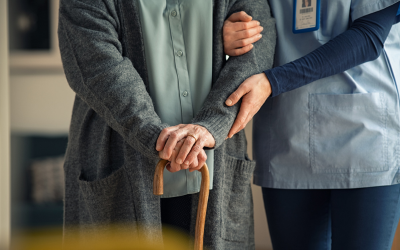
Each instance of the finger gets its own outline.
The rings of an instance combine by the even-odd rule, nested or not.
[[[230,130],[229,135],[231,135],[230,139],[232,137],[239,132],[245,128],[250,120],[253,118],[254,114],[252,115],[253,114],[249,114],[244,122],[240,125],[238,129],[237,128],[235,132],[232,128],[231,131]]]
[[[246,30],[257,27],[261,27],[259,21],[253,20],[254,21],[245,22],[247,21],[237,22],[232,23],[228,26],[234,31],[241,31]]]
[[[196,158],[197,160],[198,155],[200,154],[204,147],[205,140],[202,138],[200,138],[192,148],[190,152],[186,158],[185,161],[185,165],[186,163],[191,164]]]
[[[235,49],[239,49],[243,47],[247,46],[256,42],[262,38],[262,34],[258,34],[254,36],[253,37],[240,40],[239,40],[235,42],[234,41],[234,45]]]
[[[170,133],[170,135],[167,140],[165,144],[164,149],[160,152],[162,152],[162,158],[165,159],[169,159],[178,141],[182,140],[187,134],[188,133],[186,127],[187,126],[183,127],[182,127]]]
[[[204,150],[202,150],[202,151],[198,156],[197,158],[198,162],[198,169],[195,170],[197,170],[201,169],[203,167],[206,162],[207,158],[207,156]]]
[[[180,125],[176,125],[178,126],[174,126],[163,129],[158,138],[156,144],[156,150],[159,151],[163,150],[165,143],[172,132],[178,129]]]
[[[259,26],[248,29],[236,32],[233,36],[234,36],[234,40],[239,40],[253,37],[254,36],[261,33],[263,31],[263,27]]]
[[[236,91],[231,94],[228,98],[225,103],[228,106],[232,106],[236,104],[241,98],[249,92],[251,91],[251,90],[248,84],[246,83],[250,80],[248,79],[242,83]]]
[[[190,172],[197,171],[195,170],[200,170],[204,165],[206,161],[207,157],[207,156],[204,150],[202,150],[198,156],[198,161],[199,161],[198,165],[189,169]]]
[[[246,102],[242,102],[239,113],[228,135],[229,138],[233,138],[232,137],[237,131],[241,131],[239,129],[244,125],[246,121],[249,114],[251,110],[251,105],[250,105]]]
[[[176,159],[176,163],[181,164],[182,164],[191,150],[193,146],[196,142],[195,138],[194,138],[191,136],[187,136],[179,153]],[[185,162],[184,164],[186,165],[190,165],[189,164]],[[194,136],[196,136],[195,134]],[[198,138],[197,136],[196,138]]]
[[[247,14],[247,13],[243,11],[239,11],[241,12],[233,13],[227,20],[231,22],[240,22],[240,21],[244,22],[248,22],[252,20],[252,17]]]
[[[165,167],[167,170],[171,172],[171,167],[170,162],[168,162]]]
[[[253,49],[254,45],[253,44],[249,44],[251,45],[248,45],[244,47],[237,49],[236,48],[234,49],[228,50],[224,52],[229,56],[239,56],[244,54],[248,52],[252,49]]]
[[[176,163],[176,157],[183,143],[183,142],[181,139],[176,145],[173,150],[173,152],[170,159],[169,158],[170,164],[170,172],[176,172],[181,170],[182,169],[181,165]]]
[[[199,163],[198,158],[197,158],[190,164],[189,169],[198,167]]]

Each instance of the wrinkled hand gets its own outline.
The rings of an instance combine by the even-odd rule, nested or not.
[[[228,137],[230,138],[241,130],[244,129],[247,124],[260,109],[272,92],[270,83],[268,79],[264,73],[254,75],[249,78],[242,83],[236,91],[229,96],[225,103],[228,106],[233,106],[243,97],[239,113],[229,133],[228,132]]]
[[[182,168],[187,169],[190,165],[191,171],[196,159],[198,162],[199,169],[205,164],[205,160],[202,153],[204,147],[211,148],[215,146],[215,139],[206,128],[198,125],[186,124],[181,124],[175,126],[169,127],[163,130],[160,134],[157,141],[156,149],[159,153],[160,158],[168,160],[172,159],[171,164],[177,166],[174,164],[183,165]],[[176,151],[175,160],[171,158]],[[180,147],[178,143],[183,143]]]
[[[253,44],[263,37],[260,33],[261,33],[263,29],[258,21],[252,21],[252,17],[248,15],[243,11],[232,14],[224,23],[223,29],[224,49],[226,55],[233,56],[238,56],[246,53],[253,48]]]
[[[182,170],[188,169],[189,167],[189,171],[192,172],[196,170],[200,170],[203,166],[207,159],[207,156],[203,148],[194,160],[190,165],[181,164],[177,164],[176,162],[176,158],[181,149],[184,144],[185,139],[183,139],[178,142],[174,148],[171,157],[167,160],[169,160],[169,162],[166,167],[168,171],[172,172],[176,172]]]

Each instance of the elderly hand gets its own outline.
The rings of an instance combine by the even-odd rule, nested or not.
[[[237,90],[229,96],[225,103],[228,106],[233,106],[243,97],[239,113],[229,133],[228,132],[228,137],[230,138],[244,128],[247,124],[260,109],[272,92],[270,83],[268,79],[264,73],[254,75],[249,78],[241,84]]]
[[[243,11],[232,14],[224,23],[223,32],[224,46],[224,50],[227,55],[232,56],[238,56],[246,53],[253,48],[253,43],[257,42],[262,37],[261,33],[263,29],[258,21],[252,21],[252,17],[248,15]]]
[[[201,155],[205,146],[211,148],[215,146],[215,139],[206,128],[198,125],[186,124],[180,124],[180,125],[169,127],[163,130],[160,134],[157,141],[156,149],[159,153],[160,158],[169,160],[169,158],[173,160],[172,165],[178,164],[179,165],[183,165],[182,168],[193,168],[197,159],[198,163],[198,166],[202,167],[205,161]],[[176,153],[175,159],[170,158]],[[182,142],[181,146],[177,145]]]
[[[174,148],[171,157],[167,160],[169,160],[169,162],[166,167],[168,171],[172,172],[176,172],[182,170],[188,169],[189,167],[189,171],[192,172],[196,170],[200,170],[203,166],[206,161],[207,157],[207,156],[204,150],[202,149],[194,160],[190,165],[181,164],[177,164],[176,162],[176,158],[181,149],[184,144],[185,139],[183,139],[179,141],[178,142]]]

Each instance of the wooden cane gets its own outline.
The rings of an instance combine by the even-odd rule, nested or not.
[[[200,171],[202,174],[202,176],[199,201],[198,206],[196,223],[195,236],[195,243],[194,250],[203,250],[203,243],[205,222],[207,206],[209,194],[210,179],[209,178],[209,172],[207,164],[204,164]],[[168,162],[167,160],[160,160],[157,165],[154,177],[153,187],[153,191],[154,195],[163,195],[163,173],[166,166]]]

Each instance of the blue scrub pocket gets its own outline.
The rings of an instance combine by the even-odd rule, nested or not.
[[[367,93],[363,94],[342,94],[338,95],[324,94],[310,94],[310,152],[311,168],[314,173],[347,173],[387,171],[389,168],[388,164],[387,135],[386,123],[387,119],[387,112],[385,96],[383,93]]]

